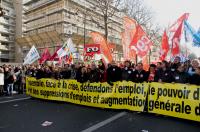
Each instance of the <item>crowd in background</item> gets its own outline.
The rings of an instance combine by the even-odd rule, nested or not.
[[[37,79],[45,78],[64,79],[76,79],[77,81],[82,83],[87,82],[107,82],[111,85],[113,85],[113,82],[120,81],[130,81],[138,83],[147,82],[175,83],[180,83],[200,85],[200,64],[198,59],[193,60],[189,60],[183,63],[180,62],[180,57],[175,57],[174,61],[172,62],[163,61],[156,64],[151,64],[148,71],[143,70],[143,64],[141,63],[134,64],[129,61],[126,61],[122,64],[117,64],[113,62],[105,66],[101,59],[98,63],[92,62],[91,64],[87,65],[83,63],[66,64],[62,67],[55,65],[56,66],[38,65],[16,66],[6,65],[0,66],[0,73],[4,73],[4,85],[0,87],[0,94],[12,95],[14,89],[19,94],[23,94],[25,87],[25,77],[28,76],[34,77]]]

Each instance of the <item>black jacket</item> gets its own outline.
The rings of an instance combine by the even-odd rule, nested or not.
[[[107,82],[110,83],[118,81],[121,81],[121,77],[122,73],[121,68],[120,68],[116,66],[110,66],[107,70]]]
[[[44,78],[44,71],[40,69],[38,69],[36,73],[36,79],[39,79]]]
[[[173,80],[173,75],[171,71],[170,70],[166,70],[164,71],[163,69],[159,69],[161,70],[156,71],[155,80],[157,83],[160,78],[162,81],[162,82],[171,83]]]
[[[91,70],[91,72],[89,74],[89,79],[88,79],[91,83],[94,82],[100,82],[100,71],[97,69],[93,69],[95,70]]]
[[[191,78],[189,80],[190,84],[200,85],[200,75],[196,74],[193,75],[189,77]]]
[[[144,70],[140,71],[136,70],[133,74],[133,76],[132,81],[138,83],[146,82],[148,79],[148,75],[146,71]]]
[[[132,81],[134,71],[130,68],[126,67],[122,69],[122,82],[123,80],[128,81]]]
[[[43,76],[43,78],[50,78],[52,76],[52,72],[50,71],[44,71]]]
[[[185,72],[181,72],[177,71],[173,74],[173,81],[176,83],[188,83],[189,81],[189,74]]]
[[[8,72],[4,72],[4,83],[6,84],[10,84],[14,83],[14,77],[13,79],[14,73],[10,71],[6,71]]]
[[[170,69],[172,72],[176,72],[178,67],[180,64],[181,63],[174,64],[176,63],[173,63],[170,68]]]
[[[36,77],[36,70],[32,69],[28,69],[25,74],[28,76],[32,77]]]
[[[71,70],[65,70],[60,73],[63,80],[64,79],[70,79],[71,75]]]
[[[56,71],[51,73],[51,77],[58,80],[59,79],[61,79],[61,75],[59,71]]]
[[[87,82],[89,77],[87,73],[79,73],[81,74],[77,74],[76,79],[78,82],[82,83]]]

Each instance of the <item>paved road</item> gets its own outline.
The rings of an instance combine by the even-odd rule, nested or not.
[[[200,132],[200,123],[168,117],[161,116],[153,114],[148,114],[116,110],[103,109],[81,106],[68,103],[52,101],[48,101],[31,98],[24,95],[19,96],[9,97],[0,97],[0,132],[82,132],[92,131],[99,132]],[[43,127],[41,124],[46,121],[53,122],[50,126]]]

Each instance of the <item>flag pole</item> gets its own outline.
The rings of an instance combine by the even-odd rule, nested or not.
[[[149,65],[151,61],[151,48],[149,51]]]
[[[137,65],[138,59],[138,55],[136,53],[136,56],[135,61]]]

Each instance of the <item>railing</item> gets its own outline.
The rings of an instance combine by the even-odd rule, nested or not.
[[[9,33],[9,30],[5,28],[1,27],[0,28],[1,33],[2,32]]]
[[[7,58],[5,59],[9,58],[9,54],[0,54],[0,58]]]
[[[53,9],[49,11],[45,14],[44,12],[42,15],[42,13],[38,15],[34,15],[27,17],[26,18],[25,22],[28,22],[42,17],[46,16],[50,14],[52,14],[61,10],[65,8],[55,8],[57,9]]]
[[[9,50],[9,46],[4,45],[0,45],[0,50]]]
[[[36,3],[28,7],[25,8],[27,9],[26,12],[28,12],[32,10],[37,9],[37,8],[42,6],[48,3],[50,3],[55,1],[57,0],[41,0]]]
[[[1,23],[9,24],[9,21],[2,18],[0,20]]]
[[[15,40],[12,38],[0,36],[0,40],[3,41],[9,42],[13,42]]]

